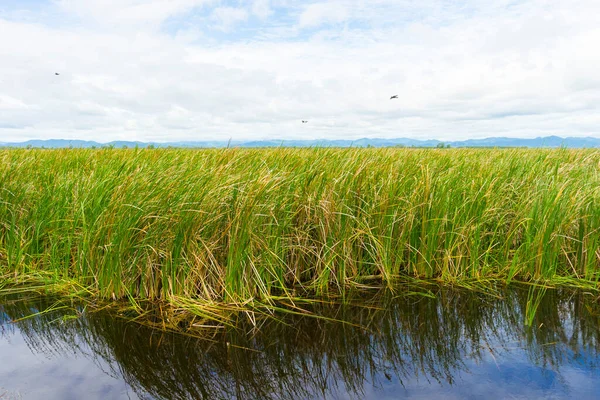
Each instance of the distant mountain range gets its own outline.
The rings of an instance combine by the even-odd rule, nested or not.
[[[151,146],[163,148],[167,147],[186,148],[206,148],[239,147],[319,147],[432,147],[440,146],[461,147],[511,147],[554,148],[560,147],[575,148],[595,148],[600,147],[600,138],[584,137],[567,137],[550,136],[528,139],[497,137],[459,141],[420,140],[407,138],[387,139],[366,138],[355,140],[270,140],[248,141],[194,141],[159,143],[155,142],[117,141],[106,143],[100,143],[93,141],[57,139],[43,140],[33,140],[15,143],[0,143],[0,147],[13,147],[22,148],[27,147],[42,148],[77,148],[110,147],[121,148],[146,147]]]

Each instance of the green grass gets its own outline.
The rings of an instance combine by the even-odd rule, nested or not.
[[[146,300],[163,300],[182,308],[193,308],[192,304],[233,304],[268,303],[278,297],[343,295],[350,287],[393,286],[398,279],[433,279],[454,284],[493,281],[538,281],[596,288],[600,273],[600,150],[452,149],[277,149],[156,150],[152,149],[46,150],[0,150],[0,291],[22,284],[62,287],[100,299],[129,299],[132,304]]]

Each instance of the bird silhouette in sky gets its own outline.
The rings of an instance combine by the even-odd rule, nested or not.
[[[306,120],[302,120],[302,123],[306,123],[309,121]]]
[[[398,99],[398,95],[394,95],[390,97],[390,101],[392,99]]]
[[[55,72],[55,74],[56,76],[61,75],[57,72]]]

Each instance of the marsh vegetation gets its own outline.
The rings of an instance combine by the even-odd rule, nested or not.
[[[0,288],[6,292],[22,286],[94,299],[127,299],[132,307],[141,309],[143,301],[159,301],[208,319],[220,318],[223,309],[246,309],[254,306],[343,296],[349,290],[366,287],[386,287],[395,291],[397,281],[435,280],[451,284],[484,287],[491,282],[525,281],[548,285],[571,285],[596,290],[600,271],[600,150],[456,149],[244,149],[232,148],[197,150],[165,149],[74,149],[52,150],[28,149],[0,150]]]

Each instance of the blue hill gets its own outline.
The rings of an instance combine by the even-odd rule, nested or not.
[[[93,141],[56,139],[44,140],[33,140],[15,143],[0,143],[0,147],[12,147],[23,148],[27,147],[42,148],[81,148],[104,147],[127,148],[152,146],[162,148],[166,147],[187,148],[220,148],[229,146],[234,147],[334,147],[435,147],[441,145],[449,145],[453,147],[511,147],[554,148],[560,147],[573,148],[600,148],[600,138],[586,137],[568,137],[548,136],[535,138],[518,138],[496,137],[481,139],[472,139],[461,141],[449,141],[443,142],[436,140],[421,140],[405,138],[388,139],[366,138],[355,140],[269,140],[247,141],[192,141],[160,143],[156,142],[116,141],[105,143],[101,143]]]

